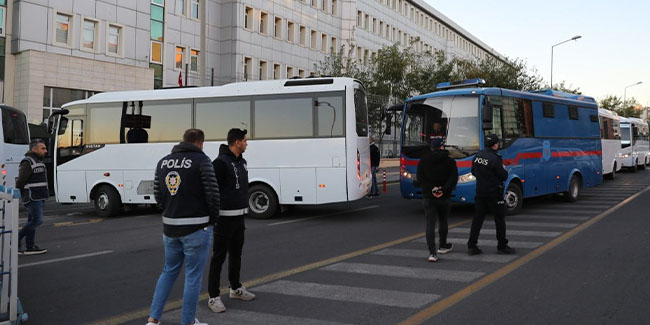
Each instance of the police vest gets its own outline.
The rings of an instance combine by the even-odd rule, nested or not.
[[[46,166],[41,162],[31,157],[27,156],[22,161],[29,161],[32,171],[32,175],[28,178],[27,183],[24,187],[25,191],[23,197],[23,202],[26,203],[33,201],[41,201],[46,200],[49,196],[49,191],[46,172]]]
[[[236,216],[248,214],[248,178],[247,163],[245,158],[237,159],[232,155],[224,154],[220,154],[217,158],[225,163],[226,169],[225,179],[219,183],[219,187],[221,199],[220,210],[220,216]]]

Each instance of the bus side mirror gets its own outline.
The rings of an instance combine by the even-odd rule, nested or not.
[[[63,135],[65,132],[67,128],[68,124],[68,119],[65,117],[61,116],[57,135]]]
[[[482,118],[482,129],[485,130],[491,130],[493,127],[492,120],[493,122],[493,107],[488,98],[486,97],[485,97],[483,105]]]
[[[49,116],[47,122],[47,132],[49,135],[53,135],[54,131],[54,128],[55,120],[54,116]]]

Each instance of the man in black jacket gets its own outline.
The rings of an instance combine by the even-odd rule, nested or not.
[[[370,152],[371,162],[372,182],[371,191],[368,197],[372,197],[379,196],[379,192],[377,184],[377,180],[376,173],[379,166],[380,160],[380,152],[378,147],[375,143],[373,137],[370,137]]]
[[[426,220],[426,236],[427,244],[430,254],[428,261],[435,262],[438,260],[437,253],[445,254],[451,251],[453,247],[452,243],[447,243],[448,225],[448,217],[450,210],[450,202],[451,194],[457,183],[458,177],[458,172],[455,160],[449,157],[448,151],[444,149],[443,138],[437,137],[431,141],[431,150],[424,154],[419,163],[417,169],[417,180],[420,184],[422,189],[423,202]],[[435,232],[436,218],[440,223],[439,228],[440,244],[439,248],[436,252],[435,237]]]
[[[20,189],[23,202],[28,212],[28,220],[19,232],[19,255],[33,255],[46,253],[47,249],[39,247],[35,243],[36,228],[43,223],[43,214],[44,202],[49,198],[49,192],[46,172],[46,168],[42,161],[47,153],[46,146],[42,140],[36,139],[30,142],[28,151],[19,166],[19,173],[16,182],[16,188]],[[23,236],[26,238],[26,249],[22,249],[21,245]]]
[[[473,161],[471,173],[476,177],[476,190],[475,205],[476,213],[473,219],[468,244],[468,253],[471,255],[477,255],[483,253],[477,246],[480,231],[487,212],[493,213],[496,227],[496,235],[498,243],[497,248],[498,252],[502,254],[514,254],[515,250],[507,246],[505,218],[504,183],[508,177],[508,173],[505,169],[501,156],[497,152],[499,145],[499,138],[496,134],[485,135],[484,145],[485,149],[477,153]]]
[[[240,282],[241,256],[244,243],[245,222],[244,218],[248,211],[248,178],[247,163],[242,155],[247,147],[247,131],[234,128],[229,131],[227,137],[228,146],[221,144],[219,154],[213,163],[221,195],[221,203],[220,218],[214,230],[213,254],[211,259],[208,283],[209,294],[208,307],[214,312],[224,312],[226,308],[220,298],[220,279],[222,266],[227,254],[229,259],[228,274],[230,285],[230,299],[253,300],[256,296],[247,290]]]
[[[157,283],[153,298],[150,315],[147,325],[158,324],[167,298],[180,271],[185,263],[185,279],[182,310],[182,324],[192,324],[201,325],[195,317],[203,273],[209,254],[209,246],[212,232],[210,226],[215,224],[219,216],[219,190],[213,168],[209,158],[203,152],[204,132],[198,129],[188,129],[183,136],[183,141],[174,147],[171,153],[160,160],[156,167],[154,182],[154,195],[156,200],[163,208],[162,218],[163,224],[163,241],[165,249],[165,264],[164,269]]]

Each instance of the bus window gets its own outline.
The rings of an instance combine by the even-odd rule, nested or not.
[[[313,97],[301,95],[300,97],[260,97],[254,100],[255,113],[254,114],[254,137],[258,139],[261,138],[273,139],[282,138],[312,138],[314,133],[313,126]]]
[[[143,129],[147,134],[149,143],[162,142],[178,142],[182,140],[182,136],[185,130],[191,128],[192,124],[192,100],[166,100],[164,101],[144,101],[141,114],[151,117],[151,124],[149,129]]]
[[[25,115],[14,109],[2,107],[1,109],[2,113],[2,126],[4,141],[4,143],[11,144],[29,144],[29,136],[28,132],[26,119]]]
[[[527,100],[511,98],[503,98],[496,96],[491,96],[490,101],[493,106],[493,129],[485,134],[495,134],[499,137],[501,148],[507,148],[519,138],[524,137],[534,137],[534,132],[532,106],[531,101]]]
[[[232,128],[249,129],[251,124],[250,118],[251,114],[251,104],[250,97],[241,97],[243,98],[226,100],[212,99],[196,101],[195,122],[196,128],[200,129],[204,131],[206,140],[226,140],[227,132]]]
[[[87,144],[113,144],[120,143],[120,130],[122,103],[117,103],[95,104],[88,104],[88,131]]]
[[[317,129],[317,136],[322,137],[327,137],[344,136],[344,125],[345,115],[343,107],[344,99],[343,94],[339,95],[331,96],[318,96],[316,99],[317,103],[316,107],[317,111],[318,128]]]
[[[358,136],[368,136],[368,116],[367,101],[365,92],[361,89],[355,87],[354,94],[355,111],[356,125],[356,131]]]

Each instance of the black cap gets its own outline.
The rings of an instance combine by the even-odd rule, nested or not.
[[[437,149],[444,145],[444,139],[441,137],[434,137],[431,141],[431,146]]]
[[[495,134],[490,134],[486,136],[485,135],[484,143],[486,147],[491,147],[499,142],[499,139],[497,135]]]

